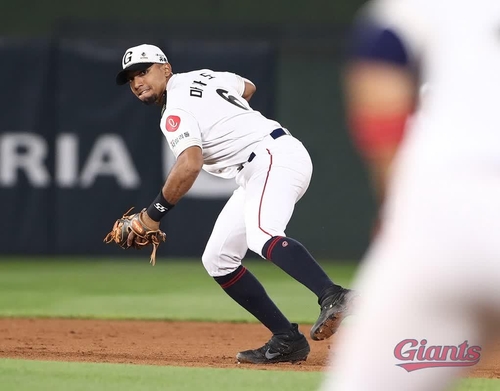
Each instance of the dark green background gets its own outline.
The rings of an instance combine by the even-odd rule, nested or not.
[[[21,0],[11,1],[1,0],[0,5],[0,34],[46,34],[51,32],[60,19],[69,18],[101,20],[114,19],[134,22],[138,21],[157,22],[190,22],[201,21],[220,22],[233,21],[237,22],[268,23],[296,22],[299,30],[301,22],[349,23],[356,9],[364,1],[356,0],[311,0],[307,1],[289,0],[185,0],[179,1],[157,0],[142,1],[118,0],[52,0],[48,1],[32,0]]]

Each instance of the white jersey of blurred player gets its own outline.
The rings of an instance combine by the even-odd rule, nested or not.
[[[213,175],[224,178],[234,178],[239,186],[219,215],[203,256],[203,263],[210,275],[214,277],[225,275],[238,267],[248,248],[260,255],[264,244],[273,236],[285,236],[285,230],[296,203],[308,188],[312,174],[312,162],[304,146],[276,121],[268,119],[250,107],[247,101],[241,97],[245,87],[245,79],[233,73],[205,69],[175,75],[168,81],[166,107],[162,115],[160,126],[176,159],[187,147],[201,146],[204,162],[203,169]],[[286,136],[273,139],[270,134],[277,129],[282,129]],[[251,162],[247,161],[252,153],[256,156]],[[229,256],[220,257],[221,253]],[[272,166],[273,174],[269,175]],[[279,199],[279,203],[271,202]]]
[[[464,370],[474,368],[480,358],[481,351],[491,336],[489,326],[500,318],[500,118],[498,105],[500,101],[500,1],[496,0],[380,0],[368,5],[371,22],[394,32],[403,44],[413,63],[420,71],[420,79],[430,86],[408,129],[396,157],[382,217],[382,228],[368,252],[355,283],[362,296],[350,325],[339,331],[339,343],[322,391],[444,390]]]

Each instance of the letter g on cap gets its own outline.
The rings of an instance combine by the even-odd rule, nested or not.
[[[132,59],[133,52],[131,51],[127,51],[123,57],[122,64],[124,69],[126,66]]]

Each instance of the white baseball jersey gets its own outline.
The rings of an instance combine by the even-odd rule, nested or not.
[[[445,390],[464,369],[475,368],[490,336],[484,333],[487,325],[500,315],[500,200],[500,117],[498,110],[500,95],[500,0],[380,0],[371,2],[367,12],[371,25],[382,34],[392,34],[399,39],[410,62],[418,68],[420,79],[430,86],[406,134],[394,164],[394,174],[388,190],[381,231],[372,245],[354,283],[361,296],[352,322],[340,333],[330,374],[323,386],[322,391]]]
[[[187,148],[193,146],[199,146],[202,150],[204,161],[203,169],[209,173],[222,178],[231,178],[235,177],[241,164],[246,161],[258,142],[274,130],[282,126],[277,122],[267,119],[257,111],[253,110],[242,96],[245,86],[243,78],[233,73],[225,72],[216,72],[206,69],[174,75],[167,83],[166,106],[160,124],[161,129],[168,141],[170,147],[176,157]]]

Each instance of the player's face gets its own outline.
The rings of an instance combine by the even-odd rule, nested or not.
[[[154,64],[144,70],[131,72],[128,74],[129,84],[132,91],[137,98],[147,105],[156,104],[161,104],[162,99],[166,88],[166,83],[165,64]]]

